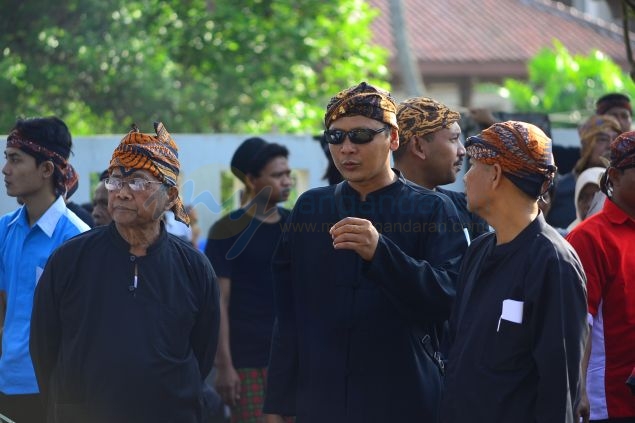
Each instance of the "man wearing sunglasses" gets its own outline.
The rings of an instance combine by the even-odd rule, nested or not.
[[[445,194],[452,200],[471,239],[489,231],[489,225],[481,218],[467,210],[467,201],[464,193],[438,187],[455,182],[457,175],[461,170],[466,152],[461,140],[460,114],[435,100],[425,97],[416,97],[405,100],[398,105],[397,117],[400,143],[399,148],[393,152],[394,166],[409,180],[425,188]]]
[[[276,314],[264,410],[269,422],[281,422],[282,416],[294,415],[304,423],[382,423],[394,421],[435,421],[440,390],[442,365],[436,354],[436,329],[448,316],[455,290],[454,285],[460,259],[467,245],[456,210],[448,198],[410,183],[390,167],[390,155],[399,145],[395,102],[388,93],[365,82],[334,95],[328,105],[325,117],[325,134],[334,163],[345,179],[341,184],[310,190],[300,197],[284,227],[282,236],[273,257],[273,268]]]
[[[166,232],[161,216],[170,209],[179,221],[188,224],[189,220],[178,194],[177,179],[179,172],[178,148],[161,122],[155,124],[156,136],[141,134],[136,127],[124,137],[114,152],[109,167],[109,177],[104,181],[108,194],[108,207],[113,223],[96,228],[67,242],[51,256],[36,290],[32,320],[31,353],[40,388],[47,405],[49,422],[133,423],[168,422],[203,423],[203,381],[211,369],[216,349],[219,325],[219,292],[214,272],[208,259],[188,242]]]

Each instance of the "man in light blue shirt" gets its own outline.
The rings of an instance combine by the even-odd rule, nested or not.
[[[0,358],[0,417],[6,417],[19,423],[43,423],[46,418],[41,402],[29,350],[30,323],[34,291],[51,251],[70,238],[90,228],[65,206],[68,188],[77,181],[77,175],[68,161],[72,145],[70,132],[63,121],[55,117],[19,119],[8,136],[5,152],[6,165],[2,168],[7,195],[16,197],[23,206],[0,218],[0,291],[6,298],[6,312],[2,337],[2,354]]]

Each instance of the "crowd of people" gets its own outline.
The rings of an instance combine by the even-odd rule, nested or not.
[[[595,114],[580,125],[580,156],[571,172],[558,172],[551,138],[531,122],[489,120],[483,130],[463,141],[460,113],[429,97],[413,97],[398,103],[389,92],[362,81],[335,94],[326,106],[322,142],[329,161],[329,184],[302,192],[291,211],[280,206],[292,190],[292,160],[286,146],[254,136],[241,142],[228,165],[245,188],[238,207],[214,222],[200,248],[195,207],[181,203],[179,147],[162,122],[154,122],[154,134],[143,133],[134,125],[116,147],[95,188],[90,212],[70,200],[80,182],[69,160],[73,144],[66,124],[57,117],[20,118],[7,136],[3,172],[7,194],[19,201],[16,210],[0,218],[0,298],[2,325],[0,359],[0,420],[18,423],[139,423],[152,422],[231,423],[546,422],[635,422],[635,257],[630,250],[635,244],[635,131],[631,131],[631,104],[627,95],[611,93],[598,99]],[[464,192],[448,190],[466,165]]]

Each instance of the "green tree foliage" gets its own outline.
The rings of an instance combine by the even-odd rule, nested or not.
[[[502,95],[509,98],[517,112],[540,112],[552,114],[560,118],[560,124],[575,123],[582,117],[594,113],[595,101],[602,95],[609,92],[621,92],[635,98],[635,85],[628,74],[607,56],[598,50],[591,51],[587,56],[573,55],[556,39],[552,49],[542,49],[528,64],[528,81],[506,79],[503,86],[497,88]]]
[[[162,119],[170,130],[176,132],[229,132],[246,133],[267,132],[312,133],[320,130],[324,107],[330,96],[344,87],[366,80],[387,88],[387,52],[371,44],[370,24],[376,13],[362,0],[305,0],[285,1],[263,0],[70,0],[63,2],[28,0],[17,2],[2,0],[0,22],[0,132],[8,130],[18,116],[55,114],[67,120],[74,134],[124,133],[133,121],[146,130],[153,119]]]

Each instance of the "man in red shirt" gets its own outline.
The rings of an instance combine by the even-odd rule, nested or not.
[[[626,382],[635,366],[635,278],[635,256],[631,250],[635,242],[635,132],[626,132],[617,137],[610,145],[610,166],[601,178],[601,189],[608,197],[601,212],[580,223],[566,238],[576,250],[583,264],[587,278],[589,322],[592,326],[582,364],[582,373],[587,382],[583,386],[580,405],[578,410],[584,422],[635,422],[635,400]]]

